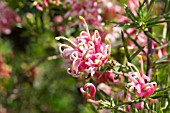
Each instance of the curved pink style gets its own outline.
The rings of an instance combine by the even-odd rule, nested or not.
[[[85,95],[85,97],[88,101],[89,102],[93,104],[96,104],[97,106],[98,102],[94,99],[95,97],[96,91],[96,87],[91,83],[87,83],[83,86],[85,87],[81,87],[80,90],[83,95]],[[87,89],[91,89],[90,90],[88,93]]]

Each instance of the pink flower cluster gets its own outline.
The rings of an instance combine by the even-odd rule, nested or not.
[[[59,5],[61,3],[60,0],[43,0],[42,3],[37,3],[36,5],[36,9],[41,11],[45,10],[43,9],[49,6],[49,5],[54,4]]]
[[[5,3],[4,2],[0,2],[0,33],[3,33],[7,35],[11,33],[11,29],[14,25],[15,23],[20,22],[20,18],[11,8],[7,7]]]
[[[127,87],[129,87],[129,89],[131,92],[135,92],[138,97],[143,97],[147,98],[151,96],[154,92],[156,89],[157,83],[155,82],[150,82],[150,78],[144,74],[143,67],[143,61],[141,56],[139,56],[141,65],[141,70],[140,72],[136,69],[137,72],[129,72],[128,77],[131,82],[127,84]],[[132,66],[135,68],[133,65]]]
[[[78,0],[80,1],[76,0],[66,0],[65,3],[66,4],[70,3],[69,4],[71,5],[71,9],[65,14],[65,18],[72,17],[72,18],[80,16],[80,15],[84,17],[87,22],[95,26],[100,26],[101,24],[101,20],[99,15],[99,11],[98,10],[100,6],[98,2],[95,0]],[[79,23],[79,21],[77,21],[72,25],[78,25]]]
[[[82,86],[80,89],[81,93],[85,96],[86,99],[89,99],[87,101],[93,104],[98,105],[98,102],[95,100],[96,88],[92,83],[86,83],[83,88]],[[90,88],[90,92],[87,91],[88,88]]]
[[[64,39],[68,41],[73,45],[71,46],[65,44],[61,44],[60,47],[60,51],[63,58],[68,59],[68,63],[69,61],[71,65],[68,69],[68,73],[74,76],[81,75],[86,75],[90,74],[93,75],[97,69],[105,64],[108,58],[109,54],[109,47],[110,47],[108,39],[108,44],[104,46],[102,43],[100,35],[98,31],[96,30],[93,35],[90,34],[88,28],[88,27],[83,17],[80,16],[80,19],[84,21],[86,27],[86,31],[82,31],[78,37],[76,38],[74,42],[66,38],[62,37],[57,37],[57,39],[61,39],[60,38]],[[61,49],[64,48],[64,50]]]
[[[150,78],[143,74],[138,75],[140,74],[136,72],[130,72],[128,78],[129,76],[129,78],[131,82],[132,83],[128,83],[127,86],[128,88],[129,86],[129,90],[133,92],[135,92],[138,97],[143,97],[147,98],[151,96],[154,92],[156,89],[156,82],[154,82],[148,83],[150,82]]]

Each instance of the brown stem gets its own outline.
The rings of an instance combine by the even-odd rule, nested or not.
[[[150,75],[152,71],[151,66],[151,60],[153,51],[152,46],[152,39],[148,38],[147,43],[148,50],[147,57],[147,64],[146,75],[149,76]],[[152,32],[152,28],[150,28],[148,29],[151,34]]]
[[[147,46],[148,50],[147,57],[147,64],[146,75],[148,76],[152,73],[151,64],[151,60],[153,51],[152,46],[152,39],[148,38],[147,41]],[[152,27],[151,27],[147,29],[149,30],[148,31],[152,34]],[[148,2],[147,4],[148,10],[149,8],[149,0],[146,1]],[[150,17],[152,17],[152,14],[150,14]]]

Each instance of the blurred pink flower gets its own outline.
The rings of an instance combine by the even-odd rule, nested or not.
[[[60,15],[58,15],[54,17],[53,20],[54,22],[58,24],[62,22],[63,21],[63,17]]]
[[[80,19],[84,21],[86,27],[86,31],[82,31],[79,36],[74,40],[76,41],[72,41],[64,37],[58,37],[55,39],[60,39],[60,38],[68,41],[73,45],[71,46],[65,44],[61,44],[60,46],[60,50],[62,57],[68,60],[72,63],[71,65],[68,69],[68,73],[74,76],[82,75],[86,75],[91,74],[92,76],[99,67],[104,65],[107,60],[110,53],[108,53],[108,51],[110,47],[108,40],[107,39],[108,44],[104,46],[103,46],[99,32],[96,30],[93,35],[90,34],[88,28],[88,27],[83,17],[80,17]],[[64,48],[64,50],[61,49]]]
[[[111,87],[103,83],[101,83],[97,86],[97,90],[98,89],[102,91],[107,94],[107,95],[112,97],[113,99],[114,97],[113,92]]]
[[[139,1],[137,0],[129,0],[128,3],[127,3],[130,9],[135,16],[137,16],[136,10],[137,10],[138,7],[139,9]]]
[[[108,5],[104,6],[102,14],[102,18],[105,20],[112,20],[114,18],[118,17],[118,13],[123,13],[124,11],[123,7],[120,6],[115,4],[114,5],[112,4],[110,5]]]
[[[96,88],[92,83],[86,83],[83,88],[82,86],[80,89],[81,93],[85,96],[86,99],[89,99],[87,101],[93,104],[98,105],[98,102],[95,100]],[[89,87],[90,91],[89,92],[87,91]]]
[[[49,5],[54,4],[59,5],[61,3],[60,0],[42,0],[42,2],[38,2],[35,6],[37,10],[42,11],[43,11],[45,7],[46,9]]]
[[[159,59],[160,58],[161,58],[168,55],[168,54],[165,47],[164,48],[158,49],[156,52],[156,53]],[[152,46],[154,50],[155,49],[158,47],[158,44],[155,42],[152,42]],[[165,40],[163,44],[166,44],[166,42]]]
[[[7,7],[5,3],[4,2],[0,2],[0,32],[1,32],[7,35],[11,33],[11,29],[15,24],[16,23],[21,21],[20,18],[11,8]]]
[[[98,71],[97,70],[93,76],[95,79],[95,81],[100,82],[115,82],[113,83],[118,82],[120,82],[120,79],[122,78],[121,74],[118,79],[115,79],[115,74],[113,72],[109,71],[105,71],[104,73]]]
[[[79,0],[81,1],[75,0],[66,0],[65,3],[66,4],[70,3],[69,4],[71,5],[71,9],[68,10],[68,13],[67,11],[64,17],[67,18],[72,17],[72,18],[80,16],[83,16],[87,22],[88,23],[92,24],[94,26],[99,26],[101,25],[101,21],[98,9],[99,9],[100,5],[96,0]],[[73,23],[73,27],[75,25],[77,25],[81,22],[76,20],[77,21]]]

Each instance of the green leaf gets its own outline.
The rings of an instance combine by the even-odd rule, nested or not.
[[[142,48],[136,41],[137,40],[133,39],[133,37],[127,33],[127,31],[124,32],[128,35],[128,37],[139,49]],[[145,53],[145,51],[143,49],[142,51]]]
[[[126,23],[118,22],[116,22],[112,20],[107,20],[108,23],[112,23],[116,24],[120,27],[125,26]]]
[[[144,31],[144,32],[146,36],[159,44],[161,43],[156,39],[154,38],[152,34],[148,31]]]
[[[144,0],[142,4],[139,0],[139,5],[140,5],[138,9],[138,12],[141,12],[144,5],[145,5],[145,1],[147,0]]]
[[[152,27],[154,25],[160,24],[161,23],[170,22],[170,20],[168,19],[166,20],[160,21],[150,22],[147,24],[145,25],[148,27]]]
[[[151,0],[150,4],[149,5],[148,11],[146,17],[147,21],[148,20],[152,10],[155,2],[155,0]]]
[[[155,16],[157,17],[151,18],[145,22],[147,23],[145,24],[148,24],[152,22],[155,22],[161,19],[161,17],[159,16]]]
[[[144,47],[140,47],[142,48],[138,48],[140,49],[136,51],[130,58],[131,62],[142,50],[143,52]]]
[[[126,57],[129,63],[130,62],[131,62],[129,53],[128,49],[127,45],[128,46],[126,39],[125,39],[123,31],[121,31],[122,39],[123,44],[125,52]]]
[[[125,89],[125,90],[131,94],[133,98],[136,98],[137,97],[135,93],[130,91],[126,86]]]
[[[133,23],[127,23],[124,25],[124,29],[133,28],[137,26]]]
[[[156,98],[164,96],[167,96],[167,94],[164,94],[169,91],[170,91],[170,86],[166,88],[161,90],[156,90],[153,95],[150,96],[150,98]]]
[[[137,27],[136,26],[134,23],[127,23],[117,22],[110,20],[106,21],[109,23],[113,23],[117,25],[116,27],[124,27],[125,29]]]
[[[135,16],[131,11],[127,5],[125,3],[124,7],[127,15],[129,19],[131,19],[135,24],[138,19],[136,16],[135,18]]]
[[[156,64],[161,62],[169,58],[170,58],[170,55],[166,55],[168,56],[165,56],[155,61],[154,63],[156,63]]]
[[[157,113],[163,113],[161,106],[161,102],[158,103],[156,108],[158,108],[155,110],[159,112]]]

